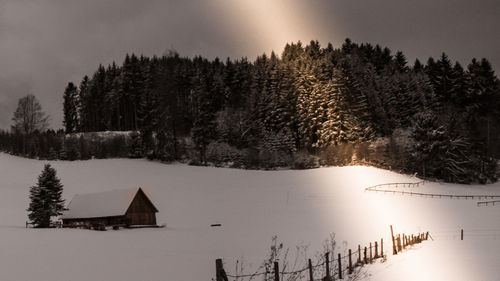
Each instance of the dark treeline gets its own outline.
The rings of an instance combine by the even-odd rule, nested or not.
[[[65,133],[105,131],[138,131],[122,148],[122,155],[170,161],[177,160],[200,164],[226,165],[249,168],[271,168],[281,166],[304,168],[326,165],[369,164],[453,182],[486,182],[495,180],[496,160],[500,153],[498,142],[500,134],[499,113],[500,99],[499,82],[488,60],[473,60],[464,68],[458,62],[454,63],[443,53],[438,59],[431,58],[424,64],[417,60],[410,66],[402,52],[392,53],[390,49],[370,44],[356,44],[347,39],[340,49],[329,44],[322,48],[318,42],[286,44],[281,56],[275,54],[258,56],[252,63],[246,59],[228,60],[180,57],[177,53],[152,58],[127,55],[122,65],[100,66],[91,77],[85,76],[78,86],[70,82],[64,93],[64,117]]]
[[[32,158],[51,160],[85,160],[93,158],[97,158],[101,159],[105,158],[128,157],[133,158],[137,157],[134,153],[135,148],[138,137],[138,133],[122,134],[109,134],[91,133],[66,135],[63,130],[49,130],[42,132],[36,131],[28,135],[21,134],[17,132],[12,133],[4,131],[0,131],[0,148],[4,151],[16,155]]]

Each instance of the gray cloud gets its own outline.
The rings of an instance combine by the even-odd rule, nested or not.
[[[500,3],[492,0],[467,1],[449,0],[422,0],[418,1],[396,0],[365,1],[359,0],[317,0],[313,1],[293,0],[155,0],[146,1],[126,0],[89,0],[85,1],[43,0],[3,0],[0,5],[0,127],[7,128],[10,123],[10,117],[19,98],[31,92],[37,96],[46,110],[52,117],[52,126],[59,129],[62,125],[62,93],[67,82],[72,81],[78,83],[84,74],[91,74],[100,63],[108,64],[114,61],[121,63],[125,54],[133,52],[147,55],[162,54],[165,50],[173,48],[186,56],[203,55],[209,57],[254,57],[259,54],[273,50],[280,52],[285,42],[316,39],[325,44],[330,41],[338,47],[347,36],[355,41],[377,43],[406,53],[411,62],[417,57],[425,61],[430,56],[438,57],[445,50],[451,58],[467,64],[472,57],[487,57],[497,69],[500,65],[500,38],[495,30],[499,24]]]

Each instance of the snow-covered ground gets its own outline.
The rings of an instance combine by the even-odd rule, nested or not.
[[[64,197],[69,201],[75,194],[118,189],[127,189],[140,186],[148,190],[160,212],[157,216],[158,223],[167,223],[167,228],[111,231],[102,232],[70,229],[26,229],[24,225],[27,218],[28,194],[29,186],[33,185],[46,162],[26,159],[0,153],[0,280],[118,280],[122,281],[133,280],[211,280],[214,276],[215,258],[223,258],[227,271],[233,273],[236,260],[245,260],[245,271],[253,271],[266,259],[273,234],[292,249],[298,244],[308,245],[308,252],[311,257],[323,247],[324,240],[334,233],[340,250],[381,239],[390,240],[389,225],[393,225],[396,232],[416,233],[429,230],[435,241],[427,241],[397,256],[389,255],[386,263],[377,262],[364,268],[368,280],[496,280],[500,273],[500,232],[500,206],[477,207],[474,200],[437,199],[364,192],[364,187],[387,182],[417,182],[416,178],[370,167],[337,167],[298,171],[253,171],[180,165],[169,165],[142,160],[116,159],[67,162],[63,161],[51,161],[64,185]],[[438,193],[468,194],[475,193],[500,194],[500,184],[481,186],[467,186],[436,183],[426,183],[422,190]],[[465,230],[465,241],[458,241],[461,228]],[[221,223],[222,227],[209,227],[214,223]],[[385,251],[391,250],[386,243]]]
[[[497,235],[477,237],[469,237],[465,236],[464,241],[460,241],[459,235],[454,239],[449,240],[438,237],[435,241],[423,242],[423,244],[415,245],[412,249],[400,254],[396,256],[389,256],[387,262],[374,264],[367,267],[367,275],[371,275],[366,280],[453,280],[499,280],[500,269],[497,267],[500,263],[500,235],[497,230]]]

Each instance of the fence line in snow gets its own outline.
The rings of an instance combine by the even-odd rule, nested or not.
[[[405,195],[426,197],[435,198],[461,199],[480,199],[491,199],[500,198],[500,195],[485,195],[487,194],[479,195],[456,195],[450,194],[430,193],[416,192],[386,189],[380,188],[383,187],[407,187],[417,187],[424,184],[426,182],[424,181],[413,183],[389,183],[372,186],[365,188],[365,191]],[[488,203],[496,202],[500,204],[500,200],[496,200],[494,201],[486,201],[480,203],[488,206]]]
[[[477,206],[487,206],[491,205],[494,206],[496,202],[498,206],[498,203],[500,203],[500,200],[493,200],[491,201],[481,201],[477,202]]]
[[[266,271],[259,271],[249,274],[232,274],[225,271],[222,259],[216,259],[216,281],[229,281],[229,278],[233,278],[233,280],[238,280],[244,278],[252,279],[259,276],[264,276],[266,280],[271,279],[275,281],[279,281],[285,276],[290,276],[311,281],[315,281],[314,274],[318,272],[318,268],[325,267],[321,269],[324,277],[318,280],[326,280],[343,279],[346,275],[350,275],[354,273],[354,269],[361,266],[372,263],[374,260],[387,257],[384,253],[384,241],[380,238],[380,244],[376,241],[368,246],[362,247],[358,243],[358,249],[353,252],[350,248],[347,254],[343,256],[338,253],[336,258],[330,259],[330,252],[325,253],[323,261],[313,265],[312,260],[308,259],[307,265],[300,269],[290,271],[280,270],[280,265],[278,260],[273,262],[273,270],[269,270],[266,264]],[[408,247],[426,240],[430,237],[429,232],[409,235],[403,234],[393,235],[391,225],[391,233],[393,245],[393,254],[395,255],[403,251]]]
[[[420,182],[410,183],[407,182],[403,183],[388,183],[380,184],[372,186],[365,188],[365,190],[375,190],[380,187],[390,186],[398,188],[399,187],[403,187],[401,188],[408,187],[419,187],[417,186],[422,185],[426,182],[424,181],[418,181]]]
[[[464,240],[464,237],[479,238],[483,239],[485,238],[500,239],[500,229],[461,229],[460,231],[454,230],[448,230],[434,231],[432,236],[438,240]]]
[[[62,223],[61,221],[57,221],[55,222],[50,222],[49,227],[54,228],[62,228]],[[37,226],[35,225],[37,224],[33,223],[26,221],[25,223],[25,227],[27,228],[31,228]]]

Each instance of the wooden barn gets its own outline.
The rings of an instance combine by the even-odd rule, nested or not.
[[[121,190],[116,190],[89,194],[75,195],[69,204],[68,210],[62,215],[63,227],[67,227],[102,228],[106,226],[112,226],[116,227],[123,226],[156,226],[156,214],[158,211],[141,187],[137,188]]]

